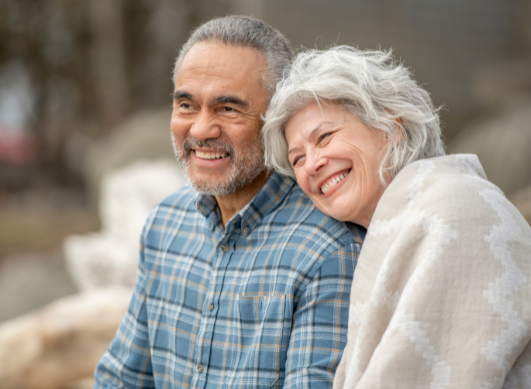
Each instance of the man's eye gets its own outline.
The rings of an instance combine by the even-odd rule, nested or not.
[[[231,107],[226,106],[221,109],[225,112],[235,112],[235,109]]]
[[[179,105],[179,107],[185,109],[189,109],[193,107],[189,104],[190,103],[181,102]]]

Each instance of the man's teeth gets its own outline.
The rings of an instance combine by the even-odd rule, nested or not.
[[[347,176],[348,172],[346,172],[338,176],[337,176],[332,179],[322,186],[321,189],[324,195],[327,191],[328,191],[339,182],[341,181]]]
[[[227,153],[211,153],[203,152],[196,150],[195,152],[198,157],[204,159],[218,159],[226,157],[229,154]]]

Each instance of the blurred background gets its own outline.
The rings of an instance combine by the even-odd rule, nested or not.
[[[441,114],[448,152],[468,152],[478,154],[489,179],[499,186],[530,222],[531,210],[531,0],[92,0],[0,0],[0,325],[63,297],[108,281],[85,284],[83,269],[77,271],[73,257],[96,256],[103,262],[134,255],[101,243],[101,231],[112,230],[115,237],[134,225],[121,240],[136,249],[137,233],[149,208],[143,211],[139,198],[150,198],[144,203],[150,206],[183,182],[179,179],[157,192],[143,189],[179,172],[173,159],[169,133],[173,62],[181,46],[194,28],[211,18],[233,13],[253,16],[264,20],[285,34],[295,49],[328,47],[335,44],[351,44],[363,49],[393,49],[396,57],[414,71],[415,78],[430,92],[436,105],[443,107]],[[100,241],[64,241],[69,235],[96,236]],[[112,273],[104,263],[99,275]],[[87,253],[99,244],[99,251]]]

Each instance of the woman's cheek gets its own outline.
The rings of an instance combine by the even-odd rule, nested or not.
[[[299,169],[299,171],[295,173],[297,181],[297,182],[303,191],[308,195],[310,195],[308,175]]]

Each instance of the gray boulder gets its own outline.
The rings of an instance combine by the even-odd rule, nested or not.
[[[470,153],[478,155],[479,159],[482,164],[488,179],[502,189],[506,194],[510,194],[531,184],[531,100],[524,100],[501,109],[496,113],[491,114],[465,127],[458,137],[450,144],[449,153]]]
[[[141,111],[131,116],[111,131],[109,136],[98,141],[88,152],[86,163],[86,178],[89,191],[94,203],[98,202],[99,189],[103,176],[110,171],[124,167],[137,160],[147,160],[174,159],[174,155],[170,132],[171,109],[164,109]]]
[[[527,222],[531,224],[531,185],[525,188],[518,191],[510,195],[508,199],[512,202],[524,217],[527,221]]]
[[[101,231],[80,235],[71,235],[66,238],[63,247],[68,269],[79,289],[84,290],[112,286],[133,287],[137,268],[139,241],[143,226],[152,208],[161,200],[184,185],[186,181],[175,161],[161,160],[157,161],[137,161],[125,167],[108,172],[102,179],[99,203],[99,212],[101,223]]]
[[[114,336],[127,307],[132,294],[132,289],[118,288],[110,288],[89,291],[84,293],[63,298],[39,310],[0,324],[0,387],[4,389],[61,389],[85,387],[93,383],[91,377],[98,361],[104,353]]]

